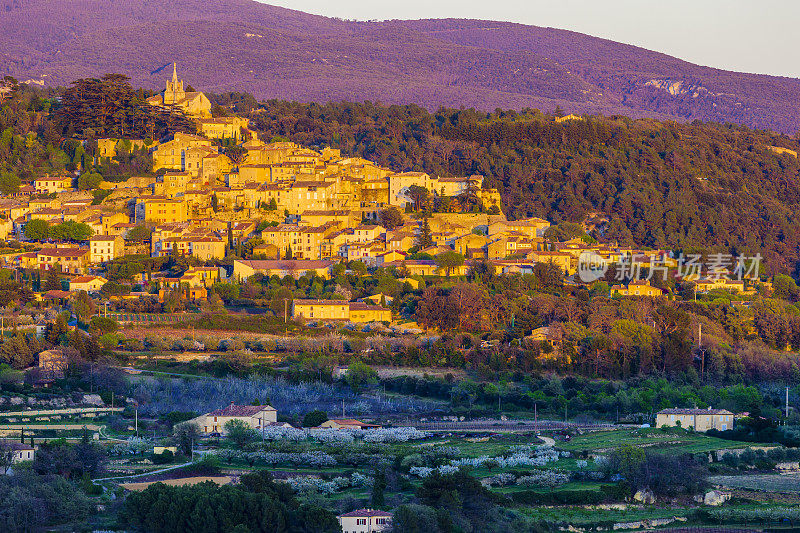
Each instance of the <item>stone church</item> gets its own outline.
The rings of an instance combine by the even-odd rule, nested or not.
[[[173,65],[173,72],[172,79],[167,81],[165,90],[159,94],[147,99],[149,104],[160,107],[174,107],[180,109],[186,116],[197,118],[207,118],[211,117],[211,103],[207,97],[201,92],[187,92],[184,87],[184,81],[178,79],[175,62]]]

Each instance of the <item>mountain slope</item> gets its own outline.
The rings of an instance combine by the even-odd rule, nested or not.
[[[666,55],[573,32],[509,23],[461,19],[371,22],[348,22],[243,0],[0,0],[0,73],[53,85],[66,84],[77,78],[118,71],[131,77],[133,82],[153,89],[161,87],[166,75],[162,67],[177,60],[180,72],[193,87],[212,92],[231,90],[249,91],[260,98],[286,98],[304,101],[377,100],[389,103],[418,103],[427,107],[470,105],[482,109],[535,107],[550,111],[558,104],[568,112],[729,121],[786,132],[800,130],[800,80],[730,72],[694,65]]]

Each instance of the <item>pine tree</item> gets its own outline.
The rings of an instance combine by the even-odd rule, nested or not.
[[[387,485],[385,473],[382,471],[376,473],[373,483],[371,497],[371,507],[378,509],[382,508],[386,505],[384,492]]]
[[[428,219],[428,217],[424,217],[422,225],[421,230],[417,238],[417,244],[418,248],[423,249],[429,247],[433,245],[433,241],[431,235],[431,231]]]
[[[62,290],[61,279],[54,267],[48,271],[45,287],[45,291],[54,290]]]

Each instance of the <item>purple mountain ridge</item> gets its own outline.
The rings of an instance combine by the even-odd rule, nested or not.
[[[180,76],[195,88],[206,92],[247,91],[261,99],[279,98],[303,101],[371,100],[387,103],[416,103],[431,109],[443,106],[485,109],[534,107],[551,112],[557,105],[569,113],[600,113],[682,120],[726,121],[792,134],[800,129],[800,79],[733,72],[695,65],[661,53],[569,31],[503,22],[457,19],[368,22],[344,21],[244,0],[0,0],[0,74],[39,84],[65,85],[80,77],[95,77],[115,71],[130,76],[133,84],[153,89],[162,88],[167,75],[161,67],[176,60]]]

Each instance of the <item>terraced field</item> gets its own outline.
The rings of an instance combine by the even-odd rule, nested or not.
[[[752,475],[732,476],[713,476],[709,478],[709,482],[718,485],[731,488],[745,489],[769,492],[787,492],[800,493],[800,473],[783,475],[779,474]]]

